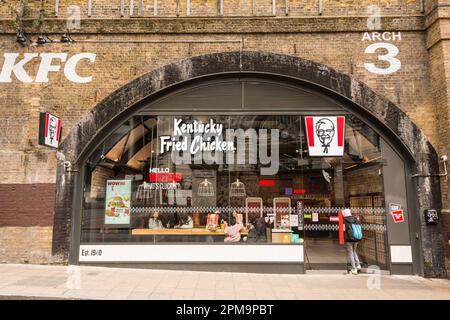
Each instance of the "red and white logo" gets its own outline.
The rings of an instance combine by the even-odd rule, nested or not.
[[[345,116],[324,116],[316,117],[311,116],[305,118],[307,138],[310,156],[344,156],[345,128]]]
[[[390,212],[395,223],[399,223],[404,222],[404,210],[403,210],[401,205],[400,204],[390,203],[389,206]]]
[[[394,222],[397,223],[404,222],[404,211],[402,210],[396,210],[391,212]]]
[[[40,121],[39,144],[57,148],[59,144],[61,137],[61,120],[57,117],[49,113],[45,112],[40,114]]]

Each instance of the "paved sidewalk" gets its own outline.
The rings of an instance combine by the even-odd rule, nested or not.
[[[0,299],[7,299],[24,297],[33,298],[98,299],[259,299],[417,299],[450,299],[450,281],[442,279],[426,279],[414,276],[392,276],[382,275],[376,278],[372,275],[317,274],[295,275],[256,274],[220,272],[177,271],[92,267],[77,267],[3,264],[0,268]]]

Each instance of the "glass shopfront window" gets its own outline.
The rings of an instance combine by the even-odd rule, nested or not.
[[[383,163],[380,150],[380,138],[371,128],[351,114],[344,114],[343,131],[330,122],[319,119],[311,129],[307,127],[307,117],[299,115],[166,115],[139,115],[130,119],[109,136],[92,154],[86,163],[85,174],[81,243],[141,242],[162,244],[176,242],[282,244],[303,243],[305,235],[298,223],[299,202],[304,211],[304,224],[310,226],[305,237],[328,238],[330,230],[313,226],[328,224],[337,226],[337,208],[346,207],[377,209],[383,214],[384,202],[382,175]],[[325,155],[311,156],[311,143],[307,137],[313,131],[318,134],[316,144]],[[334,139],[342,139],[342,155],[335,155],[330,142]],[[375,224],[377,219],[371,212],[361,220]],[[320,211],[313,208],[329,208]]]

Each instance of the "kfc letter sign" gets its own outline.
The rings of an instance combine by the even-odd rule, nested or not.
[[[64,69],[64,76],[70,81],[76,83],[87,83],[92,81],[92,76],[80,76],[76,71],[76,67],[81,60],[87,60],[92,64],[96,58],[96,54],[92,53],[82,53],[76,54],[68,58],[68,53],[25,53],[23,58],[17,62],[20,53],[3,53],[4,61],[0,74],[0,83],[11,83],[13,74],[18,81],[25,83],[30,83],[34,82],[39,83],[45,83],[49,81],[48,76],[49,72],[59,72],[61,68],[61,63],[65,62]],[[36,76],[34,80],[27,72],[24,67],[28,63],[38,57],[40,57],[40,61]]]
[[[320,156],[324,157],[329,156],[343,156],[344,152],[345,116],[325,116],[315,117],[309,116],[311,117],[305,117],[306,130],[309,152],[309,156]]]

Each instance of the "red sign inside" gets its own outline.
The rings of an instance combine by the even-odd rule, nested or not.
[[[259,182],[259,186],[264,187],[274,187],[275,183],[275,181],[273,180],[260,180]]]
[[[163,172],[165,173],[150,173],[149,176],[150,182],[180,182],[182,179],[182,174],[177,172],[173,173],[169,173]]]
[[[299,195],[306,194],[307,190],[305,189],[294,189],[293,192],[293,194],[297,194]]]
[[[404,214],[403,210],[394,210],[396,211],[392,211],[391,213],[395,223],[404,222]]]
[[[339,216],[330,216],[329,219],[330,222],[339,222]]]

